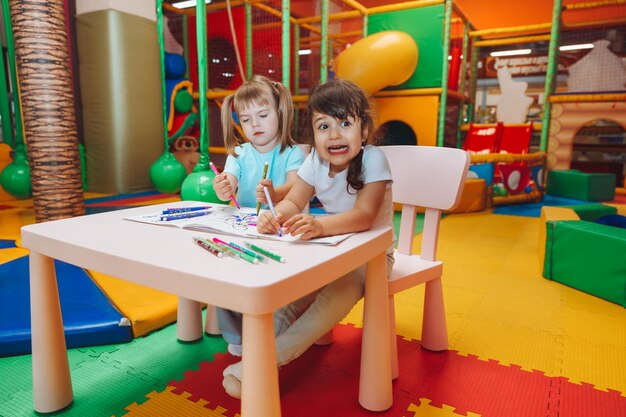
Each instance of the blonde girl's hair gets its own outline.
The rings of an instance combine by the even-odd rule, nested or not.
[[[279,141],[281,145],[280,152],[284,151],[287,147],[295,145],[295,141],[292,136],[293,115],[294,113],[292,97],[288,89],[281,83],[273,81],[262,75],[254,75],[245,82],[232,94],[226,97],[221,107],[221,117],[224,141],[227,153],[236,157],[235,147],[244,143],[245,139],[239,135],[234,127],[235,123],[233,116],[233,110],[237,113],[253,105],[273,105],[278,115],[278,129]]]

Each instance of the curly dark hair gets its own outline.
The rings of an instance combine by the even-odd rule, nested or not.
[[[317,86],[312,90],[308,103],[302,135],[303,140],[314,148],[314,133],[312,117],[314,112],[325,114],[340,120],[345,120],[349,117],[361,120],[362,138],[362,144],[373,144],[375,140],[373,117],[370,103],[363,89],[350,81],[341,79],[334,79]],[[350,186],[355,190],[361,190],[364,185],[362,173],[362,166],[363,148],[359,153],[350,163],[347,176],[348,186],[348,192]]]

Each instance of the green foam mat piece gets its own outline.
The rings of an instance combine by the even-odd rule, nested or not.
[[[147,400],[146,395],[153,390],[162,391],[170,381],[182,379],[184,373],[192,369],[197,369],[199,363],[213,360],[216,352],[226,352],[226,344],[221,337],[204,337],[199,341],[191,343],[182,343],[176,340],[176,325],[170,325],[160,331],[135,339],[131,343],[68,350],[68,358],[70,365],[74,394],[74,401],[70,407],[55,413],[45,414],[49,416],[78,417],[91,416],[121,416],[126,413],[125,407],[133,403],[141,403]],[[26,416],[41,416],[32,409],[31,355],[3,358],[0,363],[0,417]]]

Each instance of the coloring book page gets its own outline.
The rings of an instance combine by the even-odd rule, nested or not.
[[[126,217],[125,220],[184,229],[215,233],[242,237],[274,240],[301,243],[310,243],[334,245],[354,234],[352,233],[306,240],[301,240],[296,236],[267,234],[259,233],[256,228],[257,215],[255,209],[243,207],[239,209],[233,206],[223,205],[209,205],[205,209],[170,215],[159,212],[143,215]],[[190,207],[199,207],[190,204]]]

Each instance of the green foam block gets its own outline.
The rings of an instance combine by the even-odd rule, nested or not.
[[[616,207],[598,203],[592,203],[588,204],[579,204],[563,206],[563,207],[570,208],[575,211],[581,220],[593,221],[603,216],[613,214],[617,214],[617,209]]]
[[[615,174],[599,173],[587,173],[576,170],[554,170],[549,172],[547,184],[547,194],[560,197],[586,201],[608,201],[613,200],[615,192],[616,182]]]
[[[626,235],[626,229],[585,221],[547,221],[546,226],[546,243],[543,276],[547,278],[620,305],[626,307]]]

